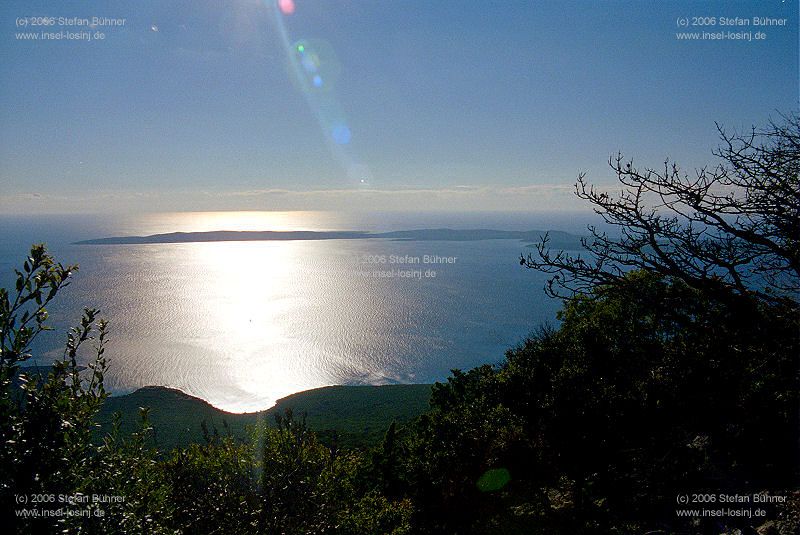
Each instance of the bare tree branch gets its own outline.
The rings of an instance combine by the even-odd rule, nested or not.
[[[661,172],[651,168],[638,168],[618,154],[608,161],[623,189],[615,196],[596,190],[582,173],[577,179],[575,195],[589,203],[606,224],[617,229],[614,236],[589,226],[590,236],[582,241],[587,255],[570,256],[562,251],[551,252],[547,236],[536,246],[536,253],[521,257],[520,264],[553,275],[545,288],[550,295],[565,298],[589,292],[595,286],[619,283],[628,271],[640,269],[652,271],[702,290],[750,295],[771,302],[787,302],[796,308],[800,285],[800,117],[795,113],[781,116],[781,122],[771,121],[766,128],[730,134],[717,124],[722,145],[712,153],[722,161],[713,168],[704,167],[689,175],[676,164],[665,160]]]

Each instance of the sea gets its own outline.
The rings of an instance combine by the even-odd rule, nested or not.
[[[561,302],[543,293],[547,275],[521,267],[519,257],[534,251],[527,242],[509,239],[474,241],[396,241],[387,239],[262,241],[104,245],[79,245],[74,242],[95,238],[225,230],[322,231],[345,230],[380,232],[434,228],[519,230],[560,230],[584,236],[592,214],[491,212],[453,213],[231,212],[178,212],[122,215],[0,215],[0,285],[13,290],[14,268],[20,268],[32,243],[44,242],[59,262],[80,264],[72,282],[49,307],[52,330],[44,333],[33,343],[31,364],[47,365],[62,355],[67,329],[78,322],[83,307],[98,308],[109,323],[107,390],[120,395],[144,386],[156,385],[176,388],[229,412],[249,412],[270,408],[278,399],[300,391],[328,385],[363,384],[428,383],[445,380],[452,370],[502,362],[505,351],[523,342],[539,325],[556,325]]]

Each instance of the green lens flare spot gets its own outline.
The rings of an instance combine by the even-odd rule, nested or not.
[[[305,51],[305,47],[302,45],[298,45],[297,47],[297,51],[301,53],[303,53]]]
[[[478,488],[481,492],[491,492],[499,490],[509,483],[511,477],[509,471],[505,468],[487,470],[478,480],[476,484]]]

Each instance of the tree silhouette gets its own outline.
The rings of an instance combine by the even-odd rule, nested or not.
[[[587,293],[597,285],[618,284],[628,270],[643,269],[681,280],[695,288],[717,294],[730,293],[754,296],[761,300],[787,303],[794,309],[800,284],[800,118],[795,113],[781,116],[781,122],[772,121],[763,129],[754,128],[747,134],[729,133],[717,124],[722,145],[712,153],[722,161],[716,167],[696,169],[693,174],[683,172],[677,164],[665,161],[662,170],[639,168],[619,154],[608,161],[623,189],[617,196],[600,191],[586,181],[585,173],[578,176],[576,196],[589,202],[607,224],[618,229],[620,233],[611,233],[589,226],[590,237],[581,240],[588,256],[574,256],[550,249],[547,235],[537,246],[537,252],[520,258],[521,265],[553,274],[545,289],[551,295],[561,297]]]

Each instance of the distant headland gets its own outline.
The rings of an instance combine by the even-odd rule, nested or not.
[[[549,237],[551,246],[564,249],[580,248],[580,237],[561,231],[543,231],[539,230],[521,231],[482,229],[463,229],[433,228],[376,233],[361,231],[235,231],[179,232],[139,236],[106,237],[77,241],[76,245],[118,245],[240,241],[333,240],[378,239],[401,241],[475,241],[505,239],[518,240],[529,243],[538,242],[546,233]]]

